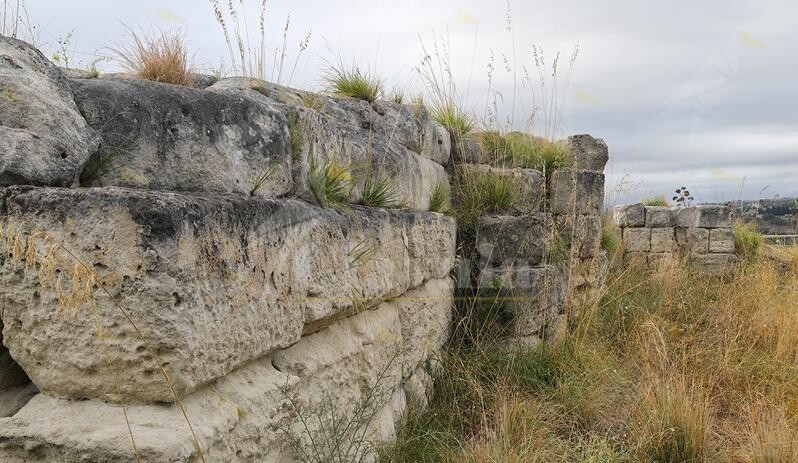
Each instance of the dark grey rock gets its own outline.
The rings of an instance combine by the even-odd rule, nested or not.
[[[269,176],[255,192],[258,196],[275,197],[287,194],[293,186],[291,175],[291,145],[287,119],[278,106],[266,98],[259,99],[233,92],[215,92],[137,79],[104,78],[72,80],[76,102],[88,121],[102,136],[102,144],[81,175],[81,183],[88,186],[121,186],[153,190],[251,193],[263,175]]]
[[[489,216],[480,218],[477,227],[476,249],[480,259],[480,269],[489,266],[520,266],[537,265],[543,262],[549,255],[550,247],[549,225],[551,220],[550,214],[540,213],[519,216]]]
[[[700,217],[698,226],[702,228],[716,228],[731,227],[731,211],[728,207],[716,205],[702,205],[698,207],[700,213]]]
[[[611,214],[613,222],[619,227],[641,227],[645,225],[645,207],[641,202],[636,204],[626,205],[617,205],[612,208]]]
[[[576,170],[567,168],[554,171],[550,177],[549,186],[549,211],[556,214],[575,214],[600,215],[603,207],[604,193],[604,175],[600,172],[585,170]]]
[[[75,183],[85,163],[97,147],[97,137],[78,111],[68,83],[62,72],[31,45],[12,38],[0,36],[0,186],[19,184],[61,186],[69,186]]]
[[[571,161],[574,168],[602,172],[609,158],[608,149],[607,145],[603,139],[598,139],[586,134],[580,134],[568,137],[568,144]]]

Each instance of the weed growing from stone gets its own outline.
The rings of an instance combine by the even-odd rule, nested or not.
[[[445,102],[434,106],[430,109],[433,120],[447,129],[455,140],[459,139],[473,130],[475,124],[470,115],[451,102]]]
[[[504,134],[495,131],[480,133],[480,140],[483,150],[496,166],[517,167],[535,169],[548,174],[557,169],[568,166],[568,151],[564,146],[520,132],[513,132]]]
[[[342,63],[329,68],[325,77],[330,92],[335,95],[363,100],[373,102],[382,97],[383,89],[383,81],[368,71],[362,71],[358,66],[354,65],[348,66]]]
[[[667,207],[669,205],[666,199],[660,196],[661,197],[654,197],[646,198],[641,202],[646,206]]]
[[[346,206],[353,186],[351,174],[349,170],[341,167],[332,161],[318,162],[315,158],[311,157],[309,177],[308,180],[311,191],[318,203],[323,207],[341,208]]]
[[[366,176],[364,183],[361,204],[365,206],[373,207],[386,208],[395,207],[400,204],[399,196],[392,179],[384,170],[378,170],[375,174]]]
[[[162,32],[157,35],[151,36],[136,33],[133,29],[126,26],[129,32],[130,40],[128,44],[111,48],[119,61],[126,70],[144,79],[165,83],[189,86],[193,84],[192,70],[183,36],[176,32]]]
[[[447,212],[449,201],[450,203],[451,190],[448,184],[444,183],[440,183],[435,185],[430,195],[428,211],[437,212]]]
[[[764,240],[754,224],[736,222],[733,227],[735,242],[735,249],[738,254],[749,257],[754,255],[761,249]]]

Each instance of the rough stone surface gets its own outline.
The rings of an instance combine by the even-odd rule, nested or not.
[[[728,272],[737,260],[737,256],[734,254],[727,254],[716,253],[712,254],[695,254],[690,257],[690,263],[698,267],[707,273],[718,274]]]
[[[494,176],[509,182],[513,182],[517,193],[515,204],[512,212],[521,214],[541,210],[543,196],[545,188],[543,176],[539,171],[533,169],[513,168],[499,168],[477,164],[464,164],[457,166],[456,181],[466,184],[477,182],[481,176]]]
[[[114,188],[74,190],[12,187],[5,190],[4,232],[19,236],[23,243],[32,236],[38,249],[37,261],[44,262],[49,252],[42,230],[80,257],[136,322],[150,345],[159,355],[180,394],[188,393],[255,358],[298,341],[304,326],[353,308],[353,298],[368,302],[398,296],[428,280],[446,276],[454,264],[455,221],[440,214],[353,208],[343,215],[293,200],[247,200],[238,196],[159,193]],[[41,390],[57,397],[115,399],[121,394],[130,402],[173,401],[147,350],[117,309],[98,288],[88,294],[96,303],[61,310],[51,284],[39,282],[38,272],[25,272],[23,267],[6,258],[0,271],[0,302],[3,306],[4,344]],[[68,289],[75,261],[57,251],[51,259]]]
[[[575,213],[593,215],[600,215],[603,207],[604,191],[604,175],[600,172],[586,170],[558,169],[551,174],[549,184],[549,190],[550,212],[557,214],[570,214]]]
[[[595,138],[586,134],[579,134],[567,138],[569,153],[574,166],[580,169],[602,172],[609,158],[608,148],[604,140]]]
[[[287,118],[275,102],[259,94],[250,95],[232,91],[212,91],[135,79],[104,78],[72,80],[72,84],[78,106],[89,122],[102,136],[102,142],[81,176],[82,184],[92,186],[119,186],[153,190],[231,192],[269,197],[285,195],[292,190],[291,140]],[[258,187],[259,179],[265,175],[269,178]]]
[[[19,184],[69,186],[76,181],[84,164],[97,146],[97,137],[78,111],[67,81],[60,70],[46,59],[40,52],[28,44],[10,37],[0,37],[0,186]]]
[[[484,269],[480,277],[480,281],[485,290],[498,292],[502,299],[503,306],[512,319],[511,326],[512,336],[519,337],[534,335],[545,338],[550,327],[549,323],[564,311],[565,283],[562,272],[553,265],[535,267],[523,266],[492,268]]]
[[[512,266],[535,265],[539,264],[549,255],[550,247],[549,226],[551,219],[550,215],[543,213],[534,213],[529,215],[517,216],[488,216],[478,219],[476,249],[480,259],[480,268],[487,266]]]
[[[598,216],[580,214],[576,216],[568,215],[556,216],[558,238],[570,249],[576,251],[576,256],[583,259],[595,256],[599,253],[601,244],[602,218]]]
[[[645,225],[645,207],[641,202],[636,204],[626,205],[619,205],[613,206],[611,213],[613,221],[618,227],[641,227]]]
[[[731,227],[730,209],[723,206],[709,205],[698,206],[700,213],[700,217],[698,226],[702,228],[720,228]]]
[[[674,230],[671,226],[667,228],[651,228],[651,247],[650,252],[655,253],[672,253],[675,249],[675,239]]]
[[[718,229],[713,229],[709,230],[709,252],[714,253],[734,253],[735,249],[734,241],[735,241],[733,229],[727,228],[720,228]]]
[[[676,227],[691,228],[699,227],[701,212],[699,208],[694,206],[690,206],[692,207],[680,208],[675,211],[675,223]]]
[[[432,190],[439,185],[448,185],[449,179],[443,166],[430,158],[441,160],[443,155],[433,153],[445,146],[445,138],[434,128],[435,135],[426,136],[421,121],[405,121],[404,125],[398,126],[393,122],[402,117],[417,117],[403,107],[385,102],[377,106],[384,116],[371,104],[363,100],[323,96],[279,86],[267,82],[243,78],[228,78],[220,81],[208,88],[209,92],[231,92],[257,99],[269,100],[281,107],[292,127],[293,144],[295,151],[292,156],[293,195],[312,201],[316,200],[309,181],[313,166],[322,166],[332,163],[351,172],[353,187],[349,196],[349,203],[360,203],[367,180],[379,175],[386,176],[393,191],[394,203],[413,210],[427,210]],[[418,143],[419,136],[422,140],[430,139],[430,146]],[[410,150],[409,145],[425,153],[429,157]],[[421,128],[416,133],[411,127]]]
[[[291,463],[300,461],[292,450],[282,429],[290,429],[307,443],[295,416],[297,411],[306,416],[321,409],[319,404],[326,403],[344,413],[352,413],[370,392],[375,395],[374,406],[376,419],[364,430],[368,439],[385,440],[394,437],[406,402],[405,392],[409,387],[422,396],[428,396],[429,377],[421,363],[439,353],[447,331],[441,328],[451,316],[450,300],[439,298],[440,292],[452,289],[450,279],[432,281],[409,296],[425,303],[423,310],[411,302],[391,301],[337,323],[325,330],[303,338],[295,345],[270,357],[254,361],[184,399],[183,403],[193,422],[208,461]],[[30,461],[69,463],[89,461],[99,463],[135,461],[126,425],[118,405],[96,401],[70,401],[39,394],[14,417],[0,419],[0,460],[11,463]],[[134,405],[127,406],[127,414],[142,461],[197,462],[199,458],[183,419],[173,405]],[[310,419],[311,432],[319,431]],[[294,398],[296,409],[288,400]]]
[[[645,206],[645,227],[674,227],[674,210],[666,206]]]
[[[689,228],[675,227],[675,235],[676,241],[679,247],[689,254],[694,253],[705,253],[709,252],[709,230],[701,228]]]
[[[650,252],[651,248],[651,229],[647,228],[624,228],[622,238],[625,251],[630,252]]]

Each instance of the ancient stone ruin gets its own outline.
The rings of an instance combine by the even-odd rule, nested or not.
[[[451,216],[429,210],[432,193],[467,169],[488,169],[520,179],[526,198],[520,210],[480,218],[473,250],[478,258],[466,265],[478,281],[498,281],[524,301],[509,307],[515,321],[510,336],[527,345],[555,337],[566,322],[567,307],[601,287],[607,256],[599,249],[606,144],[587,135],[568,138],[571,166],[548,174],[530,169],[501,169],[480,164],[478,147],[464,148],[420,106],[330,97],[243,78],[224,79],[195,88],[156,83],[123,76],[68,76],[27,43],[0,37],[0,320],[0,461],[97,462],[144,461],[193,462],[197,461],[298,462],[303,448],[321,445],[324,420],[349,419],[354,441],[390,442],[408,409],[426,406],[455,315],[453,304],[458,225]],[[364,207],[375,178],[385,178],[393,188],[390,207]],[[350,186],[333,205],[325,181],[337,168]],[[550,259],[555,242],[565,251],[562,259]]]
[[[639,204],[614,206],[611,214],[614,224],[621,229],[624,257],[628,259],[638,259],[650,264],[657,264],[678,255],[687,258],[690,263],[709,272],[720,272],[728,268],[737,260],[731,218],[731,209],[724,206],[706,205],[677,208],[662,206],[647,206]]]

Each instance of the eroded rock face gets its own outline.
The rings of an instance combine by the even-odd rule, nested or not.
[[[294,183],[292,194],[310,201],[316,201],[309,182],[314,165],[323,166],[331,163],[350,172],[353,185],[348,202],[355,203],[361,202],[367,181],[381,175],[388,178],[393,197],[391,203],[415,210],[428,210],[430,197],[434,188],[440,185],[448,185],[449,179],[443,166],[438,161],[444,162],[448,134],[430,122],[428,114],[420,118],[405,106],[387,102],[371,103],[362,100],[324,96],[278,86],[271,83],[242,78],[222,79],[207,90],[211,92],[237,92],[250,98],[270,100],[279,106],[289,119],[293,141],[293,154],[292,167]]]
[[[487,266],[511,266],[536,265],[541,264],[550,252],[550,240],[549,231],[551,215],[543,213],[533,213],[528,215],[516,216],[487,216],[479,219],[477,227],[476,250],[480,258],[480,268]]]
[[[609,158],[608,147],[604,140],[595,138],[587,134],[578,134],[580,135],[569,136],[567,140],[572,163],[577,169],[581,169],[602,172]]]
[[[369,307],[383,298],[394,298],[426,281],[446,276],[454,263],[455,221],[442,215],[358,208],[339,214],[294,200],[254,200],[232,195],[191,195],[112,188],[67,190],[11,187],[5,191],[4,231],[26,242],[30,238],[37,248],[37,267],[51,265],[53,272],[39,274],[6,257],[0,272],[0,300],[4,308],[5,344],[41,390],[58,397],[117,400],[121,394],[129,402],[168,402],[173,400],[146,346],[135,334],[121,312],[98,287],[91,289],[73,307],[61,308],[53,284],[69,289],[76,262],[62,252],[48,253],[54,241],[62,244],[88,265],[140,329],[152,350],[156,351],[182,396],[254,359],[298,341],[305,325],[353,308],[354,298]]]
[[[291,144],[287,118],[274,102],[264,97],[259,98],[234,92],[216,92],[137,79],[104,78],[71,80],[78,106],[89,122],[102,136],[102,142],[81,176],[81,183],[90,186],[119,186],[154,190],[253,193],[258,196],[275,197],[289,193],[293,186],[291,174]]]
[[[437,355],[445,342],[452,302],[440,297],[440,291],[451,291],[452,283],[448,278],[431,281],[407,295],[411,298],[382,303],[374,310],[369,310],[338,322],[325,330],[303,338],[292,347],[248,364],[185,398],[183,402],[196,430],[207,461],[283,463],[298,461],[283,430],[290,428],[297,411],[305,416],[320,410],[319,405],[325,401],[342,413],[350,413],[362,404],[369,393],[375,398],[365,411],[375,417],[362,431],[368,440],[383,440],[394,435],[407,400],[406,390],[426,398],[431,383],[422,362]],[[101,463],[136,461],[119,405],[94,401],[69,401],[40,394],[12,418],[0,419],[0,460],[11,463],[31,460],[56,463],[86,461]],[[196,462],[199,457],[183,418],[173,405],[132,405],[126,407],[132,431],[142,461]],[[314,421],[310,420],[311,432],[319,432]],[[294,429],[302,439],[301,426]]]
[[[604,193],[604,173],[587,170],[578,170],[567,168],[554,171],[550,177],[549,184],[549,194],[550,212],[557,214],[577,214],[600,215],[603,207]]]
[[[67,81],[61,72],[31,45],[9,37],[0,37],[0,186],[19,184],[69,186],[76,181],[84,164],[97,147],[97,137],[78,111]]]

